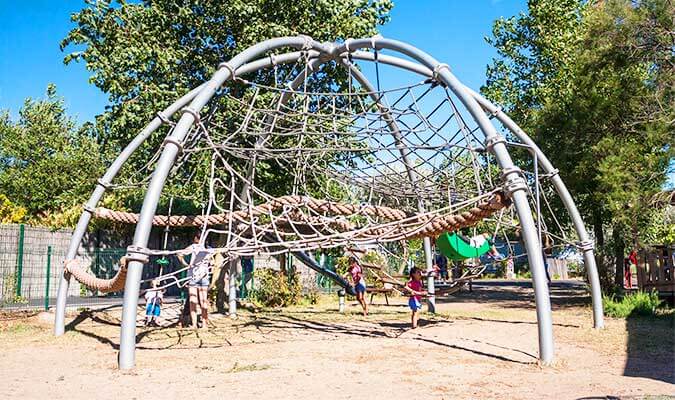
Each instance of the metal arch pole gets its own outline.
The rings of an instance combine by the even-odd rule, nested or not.
[[[509,116],[488,100],[468,87],[463,87],[469,92],[485,111],[493,115],[508,129],[534,152],[538,158],[541,166],[545,173],[552,174],[552,182],[562,202],[569,214],[580,241],[579,246],[583,252],[591,291],[593,308],[594,328],[600,329],[604,327],[604,318],[602,302],[602,295],[592,242],[575,203],[564,182],[546,156],[536,144]],[[386,55],[379,55],[378,61],[387,64],[406,69],[424,76],[431,77],[433,72],[423,65],[399,58]],[[360,51],[352,53],[353,58],[373,61],[374,57],[371,53]]]
[[[71,238],[67,254],[66,260],[71,260],[76,257],[78,248],[85,233],[93,211],[107,189],[106,185],[114,179],[123,165],[137,148],[157,129],[161,126],[163,120],[159,117],[155,117],[122,151],[110,166],[94,190],[86,204]],[[61,336],[65,331],[65,312],[67,301],[67,296],[71,275],[62,269],[57,298],[54,329],[54,336]],[[163,118],[167,118],[189,103],[203,87],[205,83],[187,93],[162,112]],[[261,69],[271,65],[271,59],[261,59],[246,64],[237,69],[237,75],[241,75]],[[277,56],[275,61],[280,64],[293,62],[301,56],[302,52],[293,52]]]
[[[162,123],[162,119],[158,115],[126,146],[113,162],[97,184],[86,204],[71,238],[65,260],[71,260],[75,258],[80,244],[85,233],[93,212],[108,186],[119,172],[123,165],[133,153]],[[65,312],[70,279],[70,274],[62,268],[58,291],[55,316],[54,335],[59,336],[65,333]],[[168,118],[185,105],[199,92],[203,84],[187,93],[162,112],[163,117]]]
[[[135,366],[135,339],[136,317],[142,270],[144,262],[147,257],[143,252],[147,245],[152,226],[152,222],[163,187],[170,171],[180,150],[180,144],[198,116],[198,112],[212,97],[220,86],[233,75],[238,68],[246,62],[263,53],[281,47],[291,47],[300,48],[311,45],[311,39],[304,37],[283,37],[265,41],[248,48],[236,56],[227,63],[221,64],[210,80],[203,87],[186,108],[172,132],[168,137],[145,196],[134,235],[133,244],[128,250],[130,260],[125,285],[120,342],[119,369],[129,369]]]
[[[382,104],[376,90],[369,81],[362,73],[343,58],[342,62],[351,72],[360,84],[364,86],[377,106],[390,131],[393,136],[407,172],[408,177],[413,187],[417,187],[417,177],[413,167],[406,153],[407,148],[405,147],[400,130],[395,120],[386,106]],[[427,287],[428,294],[427,302],[429,313],[435,313],[435,284],[433,274],[429,274],[427,278]],[[430,237],[423,237],[423,245],[425,256],[425,265],[427,271],[431,271],[433,266],[433,260],[431,242]],[[419,195],[417,199],[419,213],[424,213],[425,209],[424,200]]]
[[[468,93],[446,65],[441,64],[431,56],[412,46],[402,42],[378,38],[360,39],[346,42],[350,47],[359,48],[370,48],[377,46],[402,53],[416,60],[434,72],[435,78],[443,82],[451,89],[464,105],[486,136],[486,145],[494,155],[502,171],[502,177],[506,188],[516,208],[523,232],[523,240],[527,251],[533,277],[539,336],[539,353],[540,361],[544,364],[552,363],[554,356],[551,309],[547,283],[545,275],[542,250],[527,198],[527,185],[519,170],[513,163],[504,142],[484,113],[477,101]],[[342,45],[339,51],[347,50],[346,46]]]
[[[594,324],[594,328],[599,329],[604,328],[604,315],[602,301],[602,295],[594,252],[593,243],[589,236],[580,214],[572,197],[558,172],[538,146],[512,119],[493,104],[479,94],[466,87],[468,92],[472,95],[487,112],[491,113],[508,129],[525,144],[530,147],[538,159],[543,170],[548,174],[552,174],[551,180],[562,202],[570,216],[580,241],[579,246],[583,253],[591,290]]]

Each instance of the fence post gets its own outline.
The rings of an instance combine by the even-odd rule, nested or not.
[[[254,292],[255,288],[254,287],[254,281],[255,275],[254,277],[255,265],[255,259],[253,256],[252,261],[252,267],[250,283],[251,284],[250,287],[251,287],[250,292]]]
[[[240,285],[240,298],[247,298],[247,295],[245,285],[245,281],[247,274],[244,268],[244,258],[240,256],[240,266],[242,270]]]
[[[52,246],[50,245],[47,249],[47,259],[46,278],[45,301],[44,300],[45,311],[49,311],[49,300],[50,284],[51,262],[52,250]]]
[[[99,242],[98,244],[97,242],[97,247],[95,247],[94,251],[95,255],[94,268],[94,272],[95,276],[100,277],[100,247],[98,247]],[[95,290],[91,293],[95,296],[98,296],[99,294],[98,290]]]
[[[19,224],[19,236],[17,258],[16,285],[16,297],[19,298],[21,297],[22,287],[22,278],[23,260],[24,246],[25,228],[25,224]]]

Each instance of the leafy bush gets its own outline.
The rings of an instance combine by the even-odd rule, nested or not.
[[[319,301],[320,293],[317,288],[311,288],[305,293],[304,297],[307,302],[312,305],[316,305]]]
[[[2,276],[2,280],[0,283],[0,288],[2,289],[2,293],[0,293],[0,305],[8,304],[25,303],[27,302],[27,299],[22,296],[16,296],[17,275],[13,273],[11,274],[6,274]]]
[[[265,268],[254,271],[256,282],[260,284],[255,288],[252,294],[253,300],[264,306],[271,307],[283,307],[298,304],[302,297],[302,286],[300,280],[300,274],[288,275],[280,271]]]
[[[22,222],[26,214],[26,209],[15,204],[10,201],[4,194],[0,194],[0,223],[5,224],[10,224]]]
[[[603,296],[604,313],[608,316],[618,318],[625,318],[631,316],[647,316],[654,315],[658,306],[661,304],[656,291],[649,293],[639,291],[625,296],[620,300],[617,300],[614,295],[608,296]]]

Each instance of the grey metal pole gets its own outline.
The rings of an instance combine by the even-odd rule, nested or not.
[[[562,202],[569,214],[579,238],[578,248],[583,252],[586,267],[592,296],[594,328],[602,328],[604,324],[604,318],[602,302],[602,293],[599,281],[596,262],[593,250],[594,246],[572,197],[558,173],[546,156],[531,138],[507,115],[495,105],[470,88],[463,86],[469,92],[485,111],[493,115],[508,129],[525,144],[535,152],[545,173],[552,175],[551,180]],[[433,75],[432,70],[425,66],[411,61],[387,55],[380,55],[378,58],[379,62],[399,67],[429,77]],[[371,61],[375,60],[373,54],[362,51],[357,51],[352,53],[353,58]]]
[[[412,46],[402,42],[374,37],[369,39],[347,40],[336,52],[350,51],[362,48],[384,48],[400,52],[416,60],[433,71],[432,77],[448,86],[464,105],[485,135],[486,139],[486,147],[495,157],[502,171],[502,179],[507,193],[513,201],[519,217],[523,233],[523,240],[528,253],[528,259],[532,273],[538,322],[540,359],[543,364],[550,364],[553,360],[554,349],[553,342],[551,309],[548,288],[546,283],[543,259],[540,242],[536,233],[536,229],[527,198],[527,185],[520,170],[513,164],[505,144],[505,139],[499,135],[475,99],[465,90],[463,85],[454,77],[447,65],[440,63],[431,56]]]
[[[343,60],[343,64],[348,68],[359,83],[369,92],[371,97],[377,106],[380,113],[383,117],[394,139],[402,161],[406,169],[409,181],[416,188],[418,179],[412,163],[409,159],[406,146],[397,123],[391,114],[387,106],[383,104],[377,93],[379,93],[362,72],[353,67],[349,62]],[[428,295],[427,299],[428,311],[435,314],[435,287],[433,274],[427,275],[427,287]],[[433,259],[431,241],[430,237],[423,237],[423,247],[425,254],[425,263],[426,271],[431,271],[433,268]],[[420,196],[417,199],[418,211],[423,214],[425,210],[424,199]]]
[[[525,144],[529,146],[539,160],[541,166],[545,173],[552,174],[551,181],[568,213],[579,238],[579,247],[583,252],[585,264],[591,289],[593,312],[594,328],[599,329],[604,328],[604,314],[602,302],[602,294],[596,262],[594,255],[594,245],[589,236],[580,214],[573,199],[561,177],[543,152],[529,136],[507,115],[481,95],[467,88],[468,92],[473,96],[486,111],[491,113],[508,129]]]
[[[137,148],[157,129],[162,125],[162,119],[169,117],[190,101],[202,88],[204,84],[187,93],[166,109],[149,123],[120,153],[97,184],[90,198],[84,206],[84,210],[79,219],[70,241],[65,260],[72,260],[77,256],[77,252],[94,210],[107,189],[124,164]],[[62,268],[57,297],[54,332],[55,336],[61,336],[65,331],[65,311],[70,279],[70,275]]]
[[[433,274],[433,256],[432,252],[431,241],[429,237],[423,237],[423,245],[425,254],[425,258],[426,268],[428,273],[427,280],[427,291],[428,295],[427,299],[428,311],[431,313],[435,313],[435,278]]]
[[[183,114],[171,133],[165,140],[164,149],[158,161],[141,208],[132,246],[128,250],[130,260],[125,287],[120,344],[119,365],[120,369],[129,369],[134,367],[135,361],[135,324],[142,267],[145,256],[144,252],[147,245],[157,205],[165,182],[179,152],[182,148],[182,142],[192,125],[199,117],[199,111],[213,96],[218,88],[227,80],[234,77],[235,72],[241,65],[262,53],[281,47],[311,48],[313,41],[307,37],[283,37],[269,40],[259,43],[245,50],[226,63],[221,63],[213,76],[203,87],[190,103],[188,107],[183,109]]]
[[[170,117],[187,104],[197,95],[207,83],[203,83],[189,92],[163,111],[146,126],[121,152],[100,180],[86,204],[71,238],[67,254],[66,260],[71,260],[76,257],[78,248],[85,233],[92,214],[98,203],[112,181],[133,152],[146,140],[149,135],[161,126],[162,120]],[[57,297],[54,332],[55,336],[61,336],[65,330],[65,313],[67,296],[70,280],[70,274],[62,270]],[[283,64],[294,62],[304,53],[299,51],[276,56],[273,60],[269,58],[259,59],[241,66],[236,72],[239,76],[270,66],[274,63]],[[315,57],[317,53],[309,53],[310,58]]]

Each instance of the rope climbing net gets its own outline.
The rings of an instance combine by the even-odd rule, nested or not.
[[[392,84],[390,89],[381,89],[381,66],[374,62],[377,87],[367,82],[365,67],[357,66],[354,60],[330,61],[318,66],[306,51],[294,64],[279,65],[228,81],[200,112],[186,108],[182,112],[193,114],[195,121],[180,146],[181,151],[169,175],[165,196],[178,196],[199,206],[200,212],[193,215],[155,215],[152,225],[168,227],[195,227],[201,231],[201,241],[210,243],[210,252],[224,254],[226,259],[263,253],[271,254],[373,244],[436,236],[490,221],[493,237],[515,227],[501,220],[510,203],[502,186],[496,161],[486,147],[485,136],[452,92],[433,79]],[[161,118],[168,135],[143,168],[129,175],[128,180],[108,188],[121,190],[147,185],[165,144],[172,143],[171,134],[176,125],[177,116]],[[101,208],[94,210],[95,217],[131,224],[139,222],[138,213]],[[541,186],[547,177],[538,173],[526,175],[531,192],[542,196],[553,191]],[[164,249],[144,249],[149,254],[170,254],[178,252]],[[541,233],[546,233],[545,219],[537,217]],[[531,205],[542,211],[538,196]],[[561,228],[558,238],[566,236]]]

